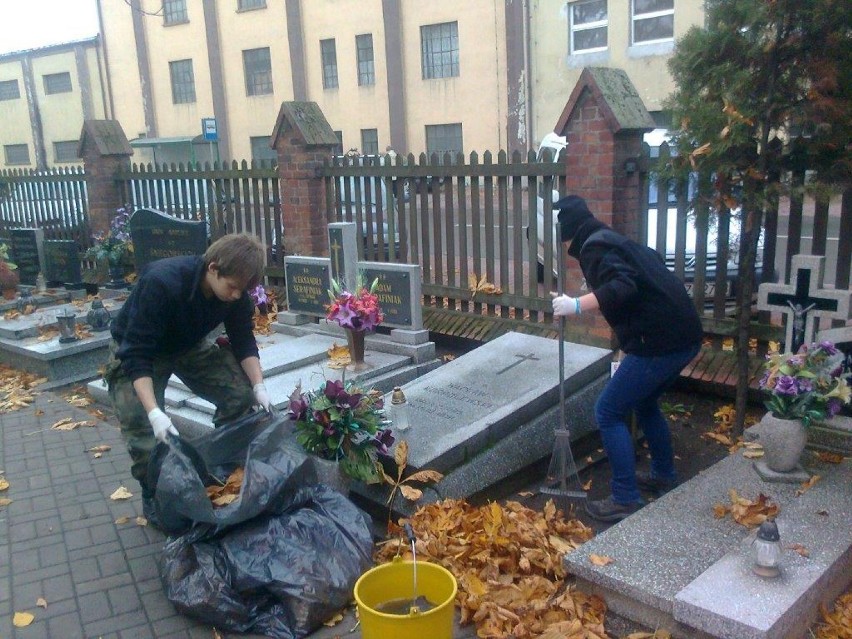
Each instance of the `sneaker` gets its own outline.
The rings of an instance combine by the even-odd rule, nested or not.
[[[677,486],[677,481],[668,479],[659,478],[654,476],[648,471],[636,471],[636,480],[639,488],[656,494],[661,495],[671,490]]]
[[[601,500],[593,501],[589,500],[586,504],[585,509],[588,515],[599,521],[608,522],[616,522],[622,520],[641,509],[644,504],[643,502],[635,502],[627,504],[623,504],[613,501],[611,496]]]

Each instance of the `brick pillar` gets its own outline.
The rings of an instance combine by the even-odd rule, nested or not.
[[[639,238],[641,195],[641,182],[639,172],[643,135],[654,128],[654,123],[625,72],[619,69],[591,68],[584,69],[555,127],[556,133],[566,136],[568,144],[565,160],[567,194],[577,194],[585,199],[594,215],[620,233],[634,240]],[[572,329],[578,339],[589,342],[614,341],[614,336],[600,313],[588,313]],[[577,293],[582,279],[582,273],[575,259],[568,258],[567,272],[568,292]]]
[[[316,103],[310,102],[284,102],[281,107],[271,139],[271,146],[277,150],[279,175],[282,196],[281,201],[282,224],[285,234],[284,241],[285,255],[328,255],[327,238],[326,193],[321,171],[324,162],[330,158],[337,143],[336,136]]]
[[[83,160],[87,186],[90,231],[94,234],[106,232],[117,209],[124,204],[122,185],[116,179],[116,175],[129,167],[129,159],[133,152],[119,122],[112,120],[86,120],[82,130],[78,151]]]

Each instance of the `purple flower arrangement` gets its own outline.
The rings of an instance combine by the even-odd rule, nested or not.
[[[387,455],[394,439],[390,429],[383,427],[390,422],[385,419],[382,394],[376,390],[365,392],[351,383],[329,380],[314,390],[303,393],[299,385],[290,397],[289,416],[294,422],[298,441],[306,451],[322,458],[340,462],[342,471],[350,476],[368,483],[377,483],[381,481],[381,476],[377,467],[379,455]]]
[[[800,419],[806,427],[812,422],[820,422],[837,414],[844,403],[848,404],[852,398],[852,392],[848,380],[849,375],[842,373],[842,355],[831,341],[803,345],[795,355],[774,353],[768,354],[765,373],[758,386],[770,395],[765,405],[774,416],[783,419]]]
[[[92,239],[93,243],[86,253],[86,258],[98,260],[106,259],[110,265],[120,265],[123,259],[133,253],[133,246],[129,226],[130,212],[124,207],[119,207],[111,221],[109,229],[106,233],[95,234]]]

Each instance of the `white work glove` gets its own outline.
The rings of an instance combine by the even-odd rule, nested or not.
[[[253,390],[257,404],[261,406],[266,412],[272,412],[273,409],[270,396],[263,382],[253,385]]]
[[[553,313],[556,316],[567,316],[580,314],[579,299],[571,297],[567,295],[558,295],[555,293],[551,293],[553,297],[552,303]]]
[[[151,424],[155,438],[161,442],[166,443],[169,434],[178,437],[179,433],[172,423],[171,419],[159,408],[155,408],[148,413],[148,418]]]

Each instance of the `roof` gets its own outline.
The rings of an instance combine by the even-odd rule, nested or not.
[[[209,142],[204,139],[202,135],[194,136],[162,137],[151,138],[147,137],[136,138],[129,141],[130,147],[137,148],[156,147],[161,146],[183,144],[206,144]]]
[[[115,120],[85,120],[78,147],[78,157],[83,157],[84,146],[90,141],[95,144],[98,152],[101,156],[118,155],[132,155],[133,153],[125,134],[119,122]]]

